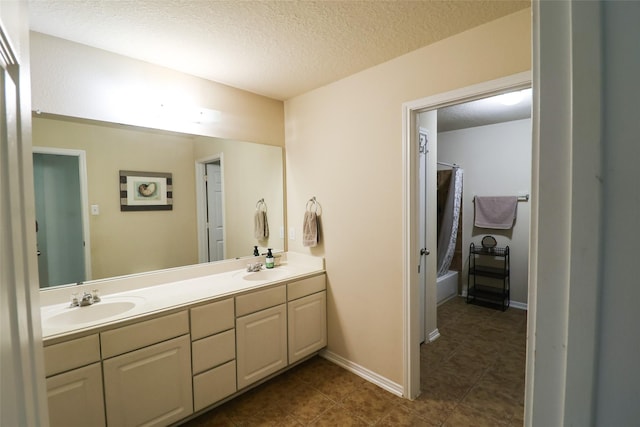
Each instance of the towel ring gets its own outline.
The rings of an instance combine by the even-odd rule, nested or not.
[[[256,204],[256,210],[262,210],[266,212],[267,210],[267,206],[264,200],[264,198],[263,198],[259,200],[258,201]]]
[[[317,215],[319,208],[321,212],[321,207],[315,196],[310,199],[307,202],[305,207],[306,211],[310,212],[312,211],[316,213]]]

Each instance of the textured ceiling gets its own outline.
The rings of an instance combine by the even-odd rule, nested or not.
[[[29,0],[31,29],[43,33],[110,51],[277,99],[284,100],[345,77],[442,39],[530,6],[530,1],[489,0],[353,1],[272,1],[152,0]]]

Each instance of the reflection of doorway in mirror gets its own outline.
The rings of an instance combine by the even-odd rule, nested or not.
[[[218,154],[197,160],[195,164],[196,182],[196,200],[199,262],[211,262],[225,259],[226,252],[226,241],[224,203],[223,153]]]
[[[76,150],[34,148],[34,185],[36,209],[39,280],[41,288],[84,281],[91,278],[91,273],[88,242],[84,239],[88,232],[88,218],[86,210],[86,164],[84,151]]]
[[[206,192],[207,202],[207,215],[208,231],[207,235],[208,243],[208,261],[216,261],[225,259],[224,250],[224,219],[222,206],[223,194],[221,164],[219,159],[213,162],[205,164],[206,177],[205,182],[207,190]]]

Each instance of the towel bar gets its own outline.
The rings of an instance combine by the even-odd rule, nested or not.
[[[529,200],[529,194],[525,194],[527,195],[518,196],[517,199],[519,201],[523,201],[528,202]],[[473,199],[473,202],[475,202],[475,196]]]

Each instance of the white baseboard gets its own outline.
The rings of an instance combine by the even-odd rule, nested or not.
[[[528,310],[528,304],[511,300],[510,301],[509,307],[516,308],[514,309]],[[466,298],[467,294],[466,290],[462,290],[460,296]]]
[[[327,350],[320,351],[320,356],[355,374],[368,381],[400,397],[403,397],[403,387],[400,385],[372,371]]]
[[[528,304],[511,300],[510,303],[510,307],[517,309],[526,310],[528,310]]]
[[[436,327],[436,329],[429,333],[428,336],[428,341],[431,342],[435,341],[437,339],[441,336],[438,329]]]

